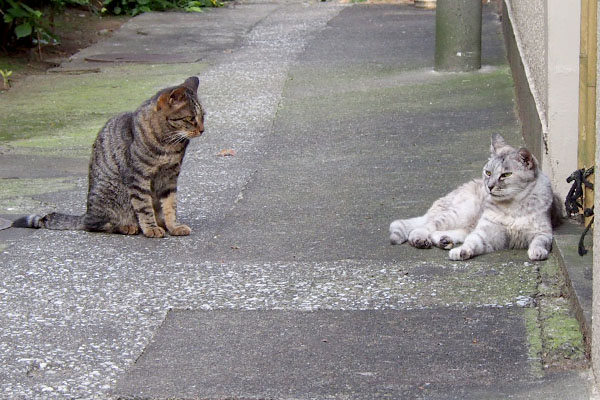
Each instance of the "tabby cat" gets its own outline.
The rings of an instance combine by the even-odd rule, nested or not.
[[[163,89],[141,105],[136,111],[124,113],[111,118],[100,131],[95,141],[89,168],[87,207],[86,213],[81,216],[52,213],[44,216],[32,215],[21,218],[13,222],[13,227],[60,229],[73,229],[134,235],[141,230],[146,237],[163,237],[166,229],[170,235],[189,235],[192,231],[187,225],[179,224],[176,219],[176,200],[177,182],[183,158],[190,139],[201,135],[204,130],[204,114],[197,96],[199,81],[197,77],[190,77],[181,85]]]
[[[538,161],[526,148],[516,149],[508,145],[500,135],[496,134],[492,136],[491,155],[483,169],[482,178],[464,184],[435,202],[425,215],[415,218],[393,221],[390,226],[390,240],[392,244],[399,244],[408,240],[409,244],[419,248],[429,248],[432,244],[444,249],[450,249],[449,258],[453,260],[464,260],[479,255],[507,248],[528,248],[528,257],[532,260],[543,260],[548,258],[552,242],[552,226],[560,221],[562,214],[560,203],[552,190],[549,179],[539,168]],[[452,248],[461,243],[459,247]]]

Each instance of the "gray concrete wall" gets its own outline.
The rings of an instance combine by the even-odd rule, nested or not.
[[[541,104],[536,99],[531,89],[536,87],[530,84],[530,73],[516,37],[518,34],[509,15],[510,7],[506,6],[503,9],[503,14],[502,23],[508,60],[510,65],[515,86],[516,98],[516,110],[518,113],[525,145],[538,159],[542,159],[542,153],[541,138],[543,135],[543,130],[546,125],[541,119],[538,105]]]
[[[546,23],[545,19],[546,9],[546,0],[506,0],[515,33],[520,43],[523,61],[529,70],[531,82],[532,90],[540,103],[541,109],[545,112],[546,106],[547,92],[546,55]]]
[[[550,176],[555,190],[561,198],[566,197],[569,187],[565,180],[577,167],[579,48],[580,2],[566,2],[562,0],[505,0],[505,32],[509,31],[506,41],[513,40],[512,44],[507,43],[511,65],[515,79],[519,115],[523,124],[523,134],[526,144],[540,160],[543,170]]]

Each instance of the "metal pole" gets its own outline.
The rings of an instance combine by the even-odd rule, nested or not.
[[[436,19],[435,71],[444,71],[461,72],[477,70],[481,68],[481,37],[482,15],[482,0],[437,0]]]

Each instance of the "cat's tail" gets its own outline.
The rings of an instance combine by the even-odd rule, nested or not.
[[[11,227],[24,228],[32,228],[36,229],[43,228],[55,230],[85,230],[84,219],[85,215],[78,216],[56,213],[51,213],[44,216],[36,215],[30,215],[14,220]]]
[[[552,227],[555,228],[559,226],[563,223],[566,218],[566,213],[565,209],[564,204],[558,196],[555,193],[553,196],[553,201],[552,206],[550,211],[551,221]]]

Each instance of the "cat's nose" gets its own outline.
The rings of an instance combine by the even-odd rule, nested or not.
[[[495,186],[495,184],[488,184],[487,186],[490,192],[492,191]]]

